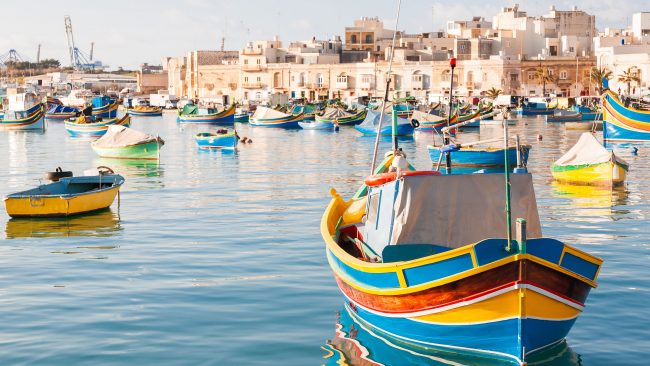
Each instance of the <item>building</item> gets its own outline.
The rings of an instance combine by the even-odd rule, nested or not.
[[[167,63],[163,63],[163,65],[158,65],[156,66],[145,63],[141,65],[141,66],[136,75],[137,87],[136,92],[139,94],[149,94],[158,92],[160,90],[164,90],[168,89]]]

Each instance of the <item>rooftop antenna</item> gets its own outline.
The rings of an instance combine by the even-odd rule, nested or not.
[[[93,62],[94,48],[94,42],[91,42],[91,45],[89,57],[89,61]]]
[[[37,65],[39,63],[40,63],[41,44],[38,44],[36,60]]]
[[[386,86],[384,98],[381,109],[379,123],[375,142],[370,174],[374,174],[382,126],[386,103],[388,100],[388,96],[391,80],[390,76],[392,72],[392,65],[398,26],[401,6],[401,0],[398,0],[398,4],[396,22],[393,36],[389,62],[389,67],[386,76]],[[397,150],[397,139],[395,131],[395,126],[393,126],[393,147],[394,151]],[[394,120],[393,125],[396,125],[396,120]],[[394,116],[397,111],[393,111]]]

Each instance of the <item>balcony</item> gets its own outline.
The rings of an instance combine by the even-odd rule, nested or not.
[[[341,81],[337,81],[335,84],[335,88],[341,90],[345,90],[349,88],[349,84],[346,80],[345,82]]]
[[[242,85],[243,88],[248,89],[261,89],[263,85],[261,82],[244,82]]]
[[[267,68],[263,65],[242,65],[241,68],[242,71],[247,72],[260,72],[266,69]]]
[[[423,89],[423,81],[421,80],[412,80],[411,83],[411,88],[414,90],[419,90]]]
[[[261,55],[263,54],[263,50],[262,49],[258,49],[246,48],[247,49],[242,49],[240,53],[242,55],[251,55],[249,56]]]

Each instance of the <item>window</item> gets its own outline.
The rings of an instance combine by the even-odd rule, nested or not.
[[[322,74],[318,74],[316,79],[316,83],[317,87],[322,87],[324,83],[324,82]]]
[[[247,83],[248,83],[249,79],[248,81],[248,77],[244,77],[244,82]]]
[[[513,73],[511,74],[510,75],[510,81],[513,82],[517,82],[518,80],[518,74]]]
[[[261,77],[258,76],[257,78],[257,82],[261,82]]]
[[[369,34],[365,36],[365,43],[373,43],[373,39],[372,35]]]
[[[256,61],[257,65],[260,65],[261,63],[261,59],[257,59]]]
[[[362,75],[362,83],[369,84],[372,82],[372,75],[371,75],[366,74]]]
[[[412,81],[415,82],[422,82],[423,78],[421,74],[415,74],[413,75],[412,76]]]
[[[347,75],[340,75],[338,76],[337,77],[337,83],[346,83],[348,82],[348,78]]]
[[[482,76],[482,80],[483,82],[487,82],[488,80],[488,74],[484,72]]]
[[[357,36],[355,35],[351,35],[350,40],[350,42],[354,44],[355,43],[357,43]]]
[[[562,70],[559,75],[560,79],[564,80],[568,79],[568,74],[566,70]]]
[[[530,82],[531,81],[536,79],[536,73],[533,71],[529,71],[527,74],[527,78]]]
[[[547,75],[549,76],[553,76],[554,74],[554,70],[552,69],[547,69]]]
[[[574,52],[574,47],[569,47],[569,52],[572,53]]]
[[[248,63],[248,59],[244,59],[244,64],[247,65]]]
[[[291,81],[294,82],[295,82],[295,75],[292,75],[291,77]]]
[[[459,44],[459,48],[460,50],[464,50],[466,49],[466,45],[464,44]]]

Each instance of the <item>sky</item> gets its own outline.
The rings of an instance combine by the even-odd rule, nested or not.
[[[2,19],[0,23],[0,56],[14,49],[27,60],[36,61],[37,45],[41,44],[41,58],[56,58],[64,65],[70,64],[64,24],[65,14],[71,17],[75,43],[82,52],[89,54],[91,42],[95,43],[95,58],[115,69],[119,66],[129,69],[137,68],[141,63],[160,64],[164,56],[182,56],[192,50],[215,50],[220,48],[221,38],[225,36],[225,49],[240,50],[248,41],[270,39],[277,35],[286,44],[291,41],[312,39],[325,39],[344,34],[344,27],[352,25],[354,20],[364,16],[378,16],[384,23],[385,28],[394,29],[397,9],[397,0],[330,0],[326,2],[299,0],[127,0],[96,1],[78,0],[33,0],[29,1],[3,0],[2,5]],[[505,1],[501,0],[457,0],[453,1],[403,0],[398,28],[412,34],[443,29],[448,20],[468,20],[475,16],[482,16],[489,20],[503,7],[519,3],[520,9],[536,16],[547,13],[552,4],[559,10],[569,10],[573,5],[596,16],[597,27],[601,30],[607,27],[624,27],[631,23],[632,13],[650,10],[650,2],[635,0],[534,0]]]

